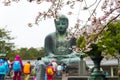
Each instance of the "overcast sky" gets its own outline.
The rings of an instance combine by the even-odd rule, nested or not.
[[[55,30],[53,19],[50,19],[44,20],[40,22],[39,21],[39,26],[33,25],[33,27],[28,27],[28,23],[34,23],[35,19],[35,18],[40,10],[44,10],[48,8],[49,4],[43,3],[44,4],[40,6],[40,5],[34,3],[30,3],[26,1],[28,0],[22,0],[21,2],[17,3],[13,2],[11,6],[3,6],[2,2],[0,0],[0,27],[4,28],[10,31],[12,31],[11,34],[12,37],[16,37],[15,38],[12,42],[14,42],[17,48],[24,47],[29,47],[27,48],[33,47],[37,48],[38,47],[43,47],[44,45],[44,40],[45,36],[52,32],[56,31]],[[78,15],[77,16],[79,9],[80,8],[77,8],[71,11],[76,12],[76,14],[72,16],[68,16],[70,21],[70,26],[72,26],[76,23],[73,22],[75,22]],[[86,19],[90,16],[88,11],[83,11],[82,13],[81,11],[79,17],[85,21],[85,19]],[[66,8],[64,8],[62,13],[65,14],[66,14],[67,11],[70,11]],[[89,1],[88,4],[90,3],[91,0],[86,0]],[[96,1],[94,0],[93,0],[91,1]],[[78,4],[77,6],[79,6]]]

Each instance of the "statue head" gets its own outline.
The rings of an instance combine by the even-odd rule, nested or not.
[[[69,22],[68,24],[68,19],[65,15],[61,15],[60,17],[59,15],[59,18],[54,20],[56,28],[56,30],[60,33],[65,33],[68,27]]]

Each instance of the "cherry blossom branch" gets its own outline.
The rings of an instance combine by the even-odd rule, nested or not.
[[[100,0],[96,6],[94,10],[86,22],[84,26],[84,28],[90,19],[92,15],[93,15],[101,1],[102,0]]]
[[[87,44],[91,43],[91,41],[96,41],[96,40],[98,37],[103,31],[107,26],[107,25],[116,19],[120,16],[120,14],[117,15],[117,16],[112,19],[102,28],[100,32],[96,33],[98,34],[93,38],[93,40],[88,41]]]

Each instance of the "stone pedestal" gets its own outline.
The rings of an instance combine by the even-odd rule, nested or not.
[[[82,59],[81,59],[78,66],[79,66],[78,69],[78,75],[80,76],[84,76],[88,75],[87,67],[86,62]]]
[[[73,66],[69,66],[69,76],[78,76],[78,65],[71,65]]]

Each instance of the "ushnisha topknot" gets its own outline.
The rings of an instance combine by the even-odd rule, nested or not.
[[[61,19],[66,19],[68,22],[68,19],[65,15],[61,14],[63,15],[58,15],[55,20],[55,21],[59,21]]]

